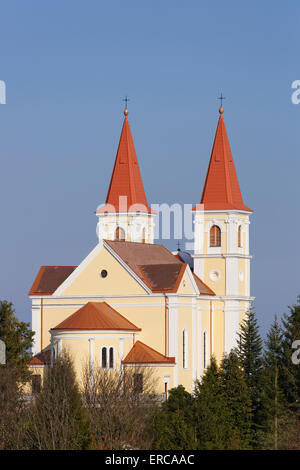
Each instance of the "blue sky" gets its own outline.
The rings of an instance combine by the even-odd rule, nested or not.
[[[299,60],[300,4],[296,1],[179,1],[65,1],[1,1],[0,28],[0,77],[7,85],[7,105],[0,105],[0,163],[1,173],[0,196],[1,224],[0,263],[0,298],[13,301],[19,319],[30,321],[30,304],[27,293],[40,265],[77,265],[96,244],[96,218],[93,211],[105,199],[122,124],[123,96],[129,94],[129,118],[148,199],[152,203],[197,203],[200,199],[217,122],[220,90],[226,95],[224,117],[245,203],[254,209],[251,226],[252,276],[251,294],[256,297],[255,306],[263,333],[268,328],[274,314],[286,311],[300,293],[299,143],[300,106],[291,103],[291,83],[300,78]],[[176,242],[168,241],[167,248],[176,249]]]

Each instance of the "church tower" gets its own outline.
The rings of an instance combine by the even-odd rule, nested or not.
[[[145,243],[153,243],[153,238],[154,224],[153,219],[155,214],[151,209],[148,204],[138,163],[128,119],[128,111],[126,107],[124,113],[125,116],[115,162],[105,204],[97,209],[95,212],[98,218],[97,231],[99,242],[104,239],[129,241]]]
[[[249,217],[253,210],[244,205],[226,130],[223,115],[224,111],[222,105],[219,110],[220,114],[203,191],[200,204],[194,207],[194,273],[215,292],[223,306],[216,310],[216,315],[219,320],[220,328],[224,327],[224,338],[225,352],[229,352],[231,348],[235,347],[240,323],[249,307],[252,299],[250,295],[250,261],[251,257],[249,253]]]

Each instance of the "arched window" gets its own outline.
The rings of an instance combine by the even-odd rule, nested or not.
[[[207,367],[207,333],[206,330],[203,334],[203,366],[205,370]]]
[[[103,347],[101,353],[101,367],[102,369],[106,369],[107,367],[107,348],[105,347]]]
[[[135,373],[133,377],[134,381],[133,385],[134,387],[134,392],[138,394],[141,393],[143,393],[143,374],[141,373]]]
[[[117,227],[115,233],[115,240],[121,241],[125,241],[125,232],[123,228],[119,227]]]
[[[238,247],[242,247],[242,233],[241,226],[242,225],[238,226]]]
[[[41,392],[41,375],[37,374],[33,374],[31,377],[32,385],[32,392],[33,394],[37,394]]]
[[[112,369],[114,368],[114,349],[115,348],[111,347],[109,349],[109,368]]]
[[[183,353],[182,358],[183,362],[182,363],[183,369],[187,369],[188,365],[188,346],[187,342],[188,342],[187,334],[187,330],[185,329],[183,329],[182,338],[182,349]]]
[[[141,239],[142,243],[146,243],[146,230],[144,227],[142,230],[142,241]]]
[[[214,225],[210,228],[210,246],[213,247],[220,247],[221,245],[221,230],[218,226]]]

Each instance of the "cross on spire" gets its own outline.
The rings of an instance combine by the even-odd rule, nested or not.
[[[222,93],[222,91],[220,97],[217,98],[220,99],[221,103],[221,107],[222,107],[222,103],[224,99],[225,99],[227,98],[223,96]]]
[[[127,105],[129,100],[130,102],[130,100],[127,95],[126,95],[124,99],[123,100],[125,103],[125,110],[127,110]]]

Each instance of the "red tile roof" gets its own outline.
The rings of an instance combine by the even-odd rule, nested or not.
[[[58,325],[50,330],[52,331],[61,330],[61,331],[68,330],[102,330],[131,331],[133,332],[142,330],[136,326],[105,302],[89,302],[82,307]]]
[[[97,213],[106,212],[112,212],[113,210],[117,212],[128,212],[130,207],[130,212],[152,212],[148,204],[138,163],[131,132],[127,115],[126,113],[122,130],[116,157],[105,206],[100,208],[95,211]],[[120,201],[119,196],[127,197],[126,206],[121,208],[119,205]]]
[[[220,108],[220,114],[214,142],[204,187],[200,204],[204,204],[204,210],[228,210],[233,209],[247,211],[253,211],[244,205],[237,176],[223,117],[223,108]]]
[[[194,278],[200,292],[200,295],[207,295],[214,296],[216,295],[213,290],[208,287],[197,275],[193,273]]]
[[[69,276],[74,270],[78,266],[42,266],[39,271],[29,292],[29,295],[51,295]]]
[[[40,366],[49,365],[51,361],[51,352],[49,348],[48,350],[42,351],[34,356],[27,364],[30,366]]]
[[[167,357],[145,344],[140,341],[136,341],[131,349],[125,358],[122,362],[123,365],[130,364],[171,364],[169,365],[175,364],[175,357]]]
[[[186,267],[166,248],[162,245],[133,242],[116,241],[104,240],[113,250],[130,268],[153,292],[176,292]]]
[[[139,266],[144,281],[153,292],[176,292],[178,288],[183,275],[185,271],[187,265],[174,263],[168,264],[148,264]]]
[[[182,262],[180,258],[170,252],[164,245],[133,242],[116,241],[104,240],[113,250],[130,268],[153,292],[177,292],[179,285],[188,264]],[[196,276],[194,275],[195,280],[198,286],[201,295],[216,295],[213,291]]]

